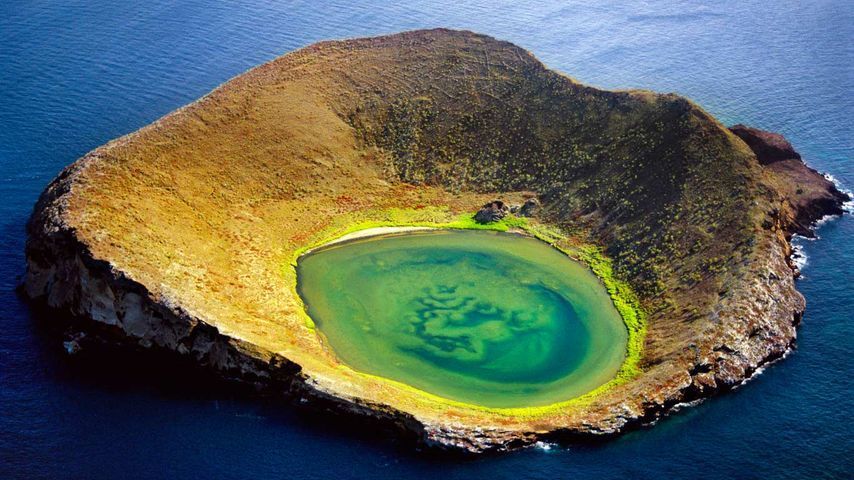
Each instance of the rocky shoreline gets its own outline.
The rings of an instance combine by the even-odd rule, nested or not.
[[[31,301],[76,319],[77,330],[67,339],[69,351],[82,346],[88,337],[126,346],[181,355],[227,379],[267,389],[307,407],[353,414],[393,426],[423,445],[466,452],[504,451],[530,446],[536,442],[602,438],[652,422],[678,406],[740,385],[766,364],[784,356],[793,345],[806,303],[793,284],[797,272],[790,261],[792,235],[811,236],[813,224],[824,216],[841,214],[843,203],[850,199],[823,176],[806,166],[788,142],[778,135],[737,125],[731,131],[749,147],[759,165],[748,167],[762,173],[770,208],[759,232],[749,239],[755,260],[739,265],[739,273],[721,287],[720,300],[698,317],[710,320],[694,323],[676,338],[661,340],[661,330],[653,331],[647,345],[651,353],[644,374],[573,415],[543,422],[518,423],[498,417],[481,425],[436,414],[404,411],[362,395],[359,389],[343,390],[326,376],[310,374],[282,348],[272,348],[234,330],[232,323],[216,324],[199,306],[189,307],[173,289],[139,280],[146,277],[117,264],[119,255],[104,259],[92,243],[98,238],[100,225],[87,232],[79,213],[90,207],[81,198],[82,185],[92,188],[90,168],[107,163],[112,144],[95,151],[64,170],[44,191],[27,226],[27,271],[19,291]],[[560,192],[551,192],[529,210],[541,210],[545,222],[566,219]],[[505,215],[505,205],[491,202],[480,211],[483,220]],[[610,216],[594,217],[603,238],[609,239]],[[584,220],[598,209],[583,206],[572,212],[573,218]],[[346,194],[332,197],[338,205],[352,201]],[[160,120],[157,128],[166,128],[176,117]],[[442,31],[410,35],[460,35]],[[472,216],[482,203],[467,203]],[[372,48],[386,40],[365,40]],[[273,67],[264,66],[258,76]],[[677,99],[672,104],[685,108]],[[324,44],[313,48],[322,52]]]
[[[800,155],[782,135],[745,126],[738,124],[729,129],[747,143],[755,153],[760,164],[786,180],[787,185],[783,186],[786,199],[783,215],[787,215],[785,229],[790,238],[795,234],[810,238],[815,236],[813,228],[815,223],[826,216],[843,215],[843,204],[850,200],[849,196],[837,188],[835,184],[820,173],[803,162]]]

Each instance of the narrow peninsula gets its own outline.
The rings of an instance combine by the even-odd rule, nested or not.
[[[27,269],[21,291],[35,302],[64,313],[76,330],[70,349],[88,338],[185,357],[227,378],[252,384],[293,400],[304,408],[328,409],[392,425],[427,445],[474,452],[516,449],[541,441],[610,435],[655,419],[677,405],[733,388],[792,347],[806,302],[796,289],[789,241],[794,234],[807,235],[821,216],[840,213],[847,196],[806,164],[782,136],[743,126],[728,129],[694,103],[675,94],[595,89],[549,69],[517,45],[470,32],[440,29],[314,44],[252,69],[154,123],[92,151],[66,169],[45,189],[28,224]],[[592,277],[590,302],[606,300],[611,329],[599,332],[574,301],[573,285],[561,286],[562,259],[543,261],[552,276],[525,273],[529,263],[511,269],[519,275],[477,298],[477,284],[427,286],[428,278],[452,278],[459,270],[421,262],[416,294],[404,298],[403,280],[367,250],[348,273],[355,283],[369,274],[389,292],[399,291],[398,311],[421,304],[409,327],[420,343],[402,335],[386,346],[389,360],[406,350],[435,360],[419,379],[395,363],[375,370],[364,349],[349,351],[335,340],[387,327],[366,308],[361,317],[300,288],[297,271],[330,241],[379,226],[515,232],[552,249],[535,255],[560,255]],[[547,381],[566,381],[569,365],[605,351],[600,362],[607,378],[588,377],[584,389],[539,389],[530,405],[523,396],[494,396],[510,379],[527,389],[535,374]],[[491,252],[448,243],[441,254],[490,279],[501,275],[475,256]],[[600,344],[572,354],[573,339],[559,336],[571,326]],[[450,388],[452,375],[477,375],[478,392]],[[509,345],[514,334],[519,338],[514,358],[499,356],[489,345]],[[532,317],[522,295],[540,295],[541,317]],[[325,264],[318,263],[310,281],[332,282]],[[388,251],[388,260],[403,264],[419,258]],[[514,370],[535,359],[550,369]],[[492,358],[507,371],[483,368],[484,358]],[[518,304],[505,312],[492,305],[507,300]],[[502,265],[529,261],[509,256]],[[554,321],[576,319],[568,328]]]

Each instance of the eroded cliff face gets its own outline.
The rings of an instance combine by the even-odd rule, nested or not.
[[[248,381],[265,380],[276,374],[275,369],[284,368],[294,372],[283,359],[275,360],[273,355],[223,335],[214,327],[197,318],[167,296],[151,294],[147,287],[128,278],[108,261],[95,258],[85,244],[76,237],[74,228],[65,221],[64,212],[76,178],[85,161],[66,168],[48,187],[42,195],[27,226],[27,271],[21,290],[25,296],[55,310],[108,327],[103,331],[115,334],[112,340],[125,340],[145,348],[156,347],[191,356],[201,364],[215,368],[224,374]]]
[[[773,189],[778,195],[779,209],[771,212],[771,217],[780,217],[780,224],[776,226],[789,234],[796,234],[813,238],[812,223],[826,215],[839,215],[843,214],[842,205],[851,198],[842,192],[829,180],[803,162],[800,155],[782,135],[740,125],[732,126],[731,131],[748,144],[756,155],[757,159],[771,179]]]
[[[199,101],[134,134],[99,148],[62,172],[41,196],[28,226],[27,269],[21,292],[33,300],[84,320],[94,334],[125,344],[186,356],[232,379],[262,386],[308,405],[370,417],[402,429],[426,444],[475,452],[519,448],[536,440],[612,434],[654,419],[677,405],[737,386],[764,364],[782,356],[793,344],[805,301],[795,288],[789,240],[793,234],[809,235],[811,224],[826,214],[839,214],[847,196],[805,164],[783,137],[737,125],[730,132],[685,99],[642,92],[604,92],[586,87],[547,69],[519,47],[467,32],[433,30],[369,39],[322,43],[288,55],[240,76]],[[539,220],[601,245],[614,260],[618,275],[636,287],[650,320],[642,374],[573,409],[525,419],[433,403],[408,392],[346,372],[299,315],[302,308],[282,270],[295,251],[356,217],[375,221],[387,209],[416,207],[429,219],[478,209],[488,200],[516,195],[540,197]]]

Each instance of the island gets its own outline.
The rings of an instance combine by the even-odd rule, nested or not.
[[[812,224],[824,216],[840,214],[848,196],[804,162],[783,136],[739,125],[729,129],[685,97],[639,90],[607,91],[587,86],[546,67],[530,53],[510,43],[470,32],[434,29],[370,38],[321,42],[287,54],[232,79],[200,99],[135,132],[107,143],[67,167],[43,192],[28,223],[27,268],[21,288],[26,297],[59,313],[51,321],[68,323],[76,331],[66,344],[73,351],[90,339],[187,359],[228,379],[249,384],[292,400],[300,408],[316,408],[389,426],[427,446],[470,452],[513,450],[544,441],[608,436],[654,421],[677,406],[734,388],[791,349],[806,303],[796,289],[791,236],[812,234]],[[590,298],[605,298],[620,328],[603,332],[601,338],[621,342],[617,357],[602,360],[608,377],[589,384],[589,391],[527,405],[524,396],[509,400],[442,387],[448,384],[368,372],[353,366],[370,348],[339,355],[333,323],[325,320],[311,292],[301,292],[298,271],[337,240],[350,249],[361,232],[388,233],[400,228],[427,231],[496,231],[495,239],[513,235],[544,243],[563,257],[541,265],[583,266],[596,284]],[[454,298],[456,285],[420,286],[412,300],[433,308],[412,319],[436,358],[452,354],[463,339],[467,365],[483,360],[483,342],[508,342],[508,335],[532,335],[519,359],[546,357],[542,349],[572,350],[572,340],[551,339],[562,327],[524,315],[526,306],[503,316],[517,323],[505,332],[489,302],[471,303],[471,284],[464,299]],[[489,301],[520,300],[516,286],[544,280],[534,273],[505,284],[498,279]],[[493,316],[455,337],[434,333],[469,315]],[[543,310],[551,319],[574,315],[567,303],[556,297]],[[468,261],[480,251],[467,247],[455,260]],[[381,270],[377,256],[359,265]],[[335,277],[319,265],[321,283]],[[559,290],[559,272],[554,270],[548,280]],[[380,279],[390,292],[399,278]],[[485,255],[492,240],[479,238]],[[333,321],[342,307],[329,304]],[[466,267],[484,272],[484,261]]]

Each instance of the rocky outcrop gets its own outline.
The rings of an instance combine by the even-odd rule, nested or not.
[[[541,205],[538,199],[533,197],[527,199],[519,209],[519,215],[525,217],[532,217],[537,214],[539,210]]]
[[[729,129],[740,138],[754,151],[760,164],[767,165],[779,161],[787,160],[791,159],[800,160],[801,156],[793,147],[789,141],[779,134],[750,127],[741,124],[737,124]]]
[[[479,223],[486,224],[499,221],[505,217],[510,211],[510,207],[500,200],[493,200],[482,207],[476,213],[474,217],[475,221]]]
[[[843,213],[842,205],[851,199],[849,195],[839,190],[834,183],[804,163],[800,155],[782,135],[741,125],[735,125],[729,129],[745,142],[753,151],[762,167],[770,173],[774,187],[780,196],[778,208],[771,214],[782,219],[781,227],[790,235],[795,234],[813,238],[812,224],[826,215],[839,215]]]

